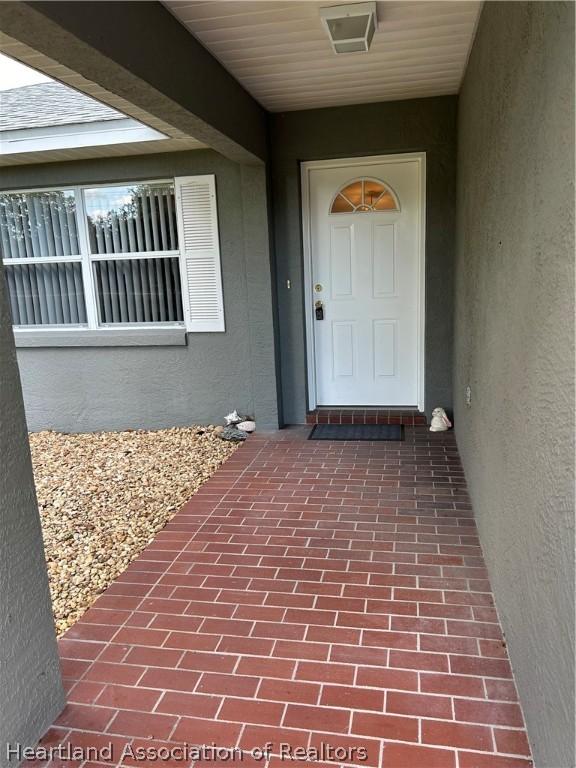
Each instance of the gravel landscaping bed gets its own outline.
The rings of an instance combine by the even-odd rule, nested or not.
[[[211,427],[192,427],[151,431],[144,430],[82,434],[65,434],[47,431],[29,435],[56,627],[59,635],[78,620],[96,598],[153,539],[155,535],[173,515],[236,449],[237,445],[221,440]]]

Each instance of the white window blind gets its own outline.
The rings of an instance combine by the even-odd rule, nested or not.
[[[184,326],[190,331],[224,331],[224,323],[214,176],[197,176],[166,181],[0,194],[0,246],[5,268],[14,326],[26,328],[96,328]]]
[[[143,323],[166,324],[183,323],[183,318],[173,182],[92,188],[83,190],[90,255],[99,322],[104,325]]]
[[[14,325],[22,326],[41,325],[84,325],[87,321],[76,213],[75,195],[71,189],[30,193],[0,194],[0,238],[2,254],[6,265],[6,277]]]
[[[221,332],[225,330],[218,226],[215,183],[215,176],[189,176],[176,178],[176,197],[178,228],[180,245],[184,311],[186,328],[190,331],[213,332]]]

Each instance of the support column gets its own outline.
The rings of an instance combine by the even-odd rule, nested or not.
[[[33,747],[63,708],[64,701],[41,530],[28,443],[22,395],[3,269],[0,260],[0,768],[17,765],[20,761],[16,755],[9,756],[7,746]]]
[[[244,165],[239,168],[242,194],[243,224],[247,288],[247,303],[250,339],[252,375],[252,389],[256,421],[260,428],[277,429],[281,420],[279,412],[280,394],[278,390],[278,373],[276,357],[277,343],[277,330],[274,317],[275,285],[270,250],[271,246],[268,227],[268,207],[266,173],[265,167]]]

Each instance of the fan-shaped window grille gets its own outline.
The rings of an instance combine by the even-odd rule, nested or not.
[[[346,213],[399,210],[399,205],[395,195],[383,182],[373,179],[363,178],[348,183],[338,191],[331,204],[330,213]]]

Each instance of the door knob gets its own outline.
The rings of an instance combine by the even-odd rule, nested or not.
[[[315,302],[315,314],[316,320],[323,320],[324,318],[324,309],[322,301],[319,300]]]

